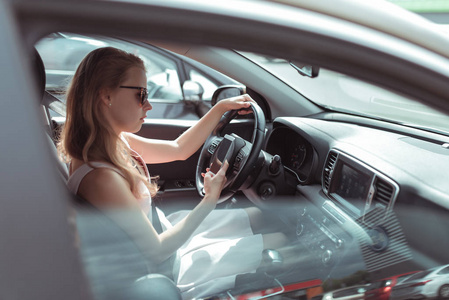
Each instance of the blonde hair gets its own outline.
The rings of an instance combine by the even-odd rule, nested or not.
[[[129,184],[133,194],[139,198],[138,185],[141,180],[145,183],[153,197],[157,192],[157,186],[140,173],[134,166],[139,165],[134,158],[128,146],[112,129],[100,109],[100,91],[107,89],[114,89],[119,87],[126,78],[127,71],[132,67],[138,67],[145,70],[143,61],[137,56],[112,47],[98,48],[91,52],[82,60],[75,73],[67,92],[67,115],[65,124],[62,130],[58,147],[62,158],[67,162],[74,158],[81,160],[88,164],[94,161],[104,161],[112,164],[121,172]]]

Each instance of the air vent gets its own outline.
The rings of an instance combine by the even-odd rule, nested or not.
[[[377,177],[374,184],[375,188],[375,193],[373,198],[373,202],[376,203],[380,203],[386,206],[388,206],[393,198],[395,189],[394,188],[391,184],[382,179],[378,177]]]
[[[326,192],[329,190],[330,183],[332,175],[333,169],[337,160],[338,154],[332,151],[330,151],[324,168],[323,175],[323,187]]]

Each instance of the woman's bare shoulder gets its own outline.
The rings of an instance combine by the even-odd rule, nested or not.
[[[81,182],[78,192],[83,198],[95,205],[114,205],[127,206],[131,205],[134,206],[136,202],[135,197],[131,192],[129,183],[116,170],[109,168],[95,168],[86,175]]]

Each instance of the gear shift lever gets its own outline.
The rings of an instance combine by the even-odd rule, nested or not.
[[[270,249],[265,249],[262,253],[262,260],[261,265],[258,269],[257,272],[261,272],[266,274],[271,277],[273,277],[277,275],[281,270],[284,262],[282,255],[276,250]]]
[[[269,286],[277,287],[281,287],[281,290],[269,295],[270,296],[283,293],[285,290],[282,283],[275,277],[282,273],[282,269],[284,260],[281,254],[276,250],[270,249],[266,249],[262,251],[262,258],[260,267],[253,273],[241,274],[237,276],[235,286],[239,288],[237,292],[241,294],[249,292],[253,292],[257,290],[265,290]],[[230,295],[229,291],[227,295]]]

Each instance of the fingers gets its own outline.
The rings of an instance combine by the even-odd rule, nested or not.
[[[215,174],[210,171],[210,170],[205,173],[201,173],[201,174],[204,179],[204,191],[206,195],[211,195],[217,198],[218,199],[221,192],[226,183],[227,179],[226,178],[226,172],[229,166],[229,164],[227,160],[222,164],[222,165],[218,172]]]
[[[201,175],[204,179],[206,176],[206,175],[210,175],[208,176],[212,178],[215,174],[212,172],[208,170],[206,173],[201,173]]]
[[[244,109],[240,109],[238,112],[239,115],[245,115],[253,113],[253,111],[251,109],[247,108],[243,108]]]
[[[239,101],[246,107],[250,107],[250,104],[251,102],[256,103],[248,94],[245,94],[241,96]]]
[[[220,169],[217,173],[217,174],[221,173],[225,175],[227,170],[229,166],[229,163],[226,159],[225,161],[222,165]]]
[[[255,102],[248,94],[245,94],[241,96],[243,97],[245,102]]]
[[[250,107],[252,102],[253,103],[257,103],[247,94],[243,94],[245,95],[240,96],[244,99],[240,100],[242,106],[243,106],[238,112],[238,114],[243,115],[249,114],[252,113],[252,109]]]
[[[206,168],[206,172],[205,173],[201,173],[201,175],[204,179],[206,176],[210,176],[208,177],[212,178],[216,175],[220,174],[221,175],[225,175],[227,170],[229,166],[229,163],[226,159],[225,161],[222,165],[217,173],[218,174],[214,174],[214,173],[210,171],[210,168]]]
[[[252,102],[253,103],[257,103],[247,94],[243,94],[245,95],[242,95],[225,99],[219,102],[225,109],[226,111],[233,110],[237,110],[239,114],[243,115],[246,114],[252,113],[252,109],[250,107]]]
[[[223,174],[221,173],[226,173],[226,171],[228,168],[229,164],[227,160],[224,161],[226,162],[223,162],[218,172],[215,174],[213,175]]]
[[[248,94],[245,94],[243,95],[230,98],[229,99],[230,103],[231,102],[237,103],[244,106],[245,107],[249,107],[251,102],[256,103]]]

